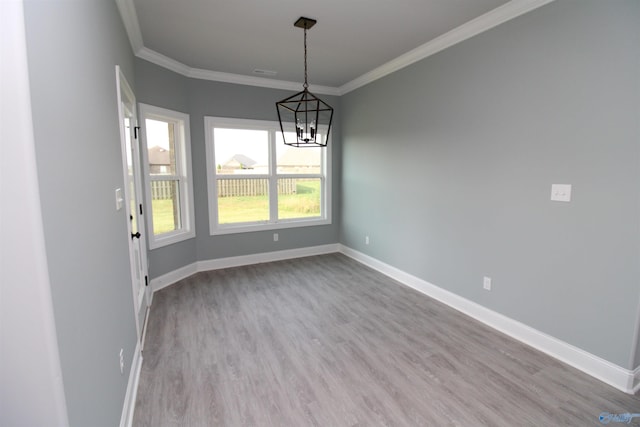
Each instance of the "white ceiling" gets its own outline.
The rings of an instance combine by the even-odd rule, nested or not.
[[[343,93],[507,20],[552,0],[271,0],[116,0],[136,55],[188,76],[283,88],[298,88],[303,79],[303,30],[292,25],[301,16],[317,19],[318,23],[308,31],[308,63],[310,88],[325,93]],[[278,73],[272,77],[257,76],[255,69],[271,70]]]

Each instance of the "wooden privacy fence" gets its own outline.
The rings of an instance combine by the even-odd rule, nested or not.
[[[219,179],[217,182],[218,197],[224,197],[259,196],[268,195],[268,179]],[[174,199],[177,181],[167,180],[161,181],[151,181],[151,191],[153,200],[157,200]],[[297,182],[295,178],[278,179],[278,194],[295,194]]]
[[[176,187],[177,181],[169,180],[165,180],[161,181],[151,181],[151,186],[152,200],[157,200],[174,199],[174,195]]]
[[[218,197],[235,197],[258,196],[268,195],[268,179],[218,179],[217,186]],[[278,194],[296,194],[296,178],[286,178],[284,179],[278,179]]]

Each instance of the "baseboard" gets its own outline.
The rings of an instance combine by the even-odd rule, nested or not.
[[[139,380],[142,363],[142,355],[140,349],[140,343],[138,342],[134,351],[134,356],[132,361],[123,409],[121,416],[120,427],[131,427],[132,425]]]
[[[430,283],[367,255],[340,244],[339,251],[349,257],[459,311],[491,327],[590,375],[622,391],[632,394],[640,389],[640,367],[633,371],[625,369],[581,349],[535,329]]]
[[[157,291],[173,284],[194,274],[198,272],[198,266],[196,262],[185,266],[167,273],[156,278],[151,279],[151,285],[152,295]],[[151,301],[154,300],[152,296]]]
[[[170,272],[151,280],[152,293],[173,284],[198,272],[263,263],[304,257],[339,252],[340,248],[340,244],[329,244],[323,245],[269,252],[201,261],[193,263]]]
[[[640,366],[638,366],[633,372],[632,383],[631,392],[632,394],[636,394],[640,389]]]
[[[206,271],[234,267],[264,263],[304,257],[339,252],[340,244],[328,244],[326,245],[316,246],[254,254],[242,256],[231,257],[202,261],[198,261],[198,271]]]

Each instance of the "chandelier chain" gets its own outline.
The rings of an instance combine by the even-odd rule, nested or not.
[[[304,32],[304,86],[303,84],[304,89],[308,89],[307,74],[307,29],[305,25]]]

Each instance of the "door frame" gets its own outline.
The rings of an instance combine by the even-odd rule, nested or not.
[[[121,69],[116,65],[117,100],[124,185],[123,192],[123,203],[127,226],[127,232],[126,237],[129,250],[130,269],[137,334],[141,350],[144,343],[144,334],[146,321],[151,300],[151,294],[149,284],[145,219],[142,206],[144,200],[142,190],[142,169],[140,153],[140,142],[137,118],[137,107],[135,95]],[[137,198],[136,209],[132,212],[130,203],[131,197],[129,185],[129,179],[127,157],[126,130],[124,124],[125,112],[123,106],[124,102],[130,104],[133,120],[129,128],[131,145],[133,149],[132,154],[134,185]],[[140,237],[134,241],[132,237],[132,228],[130,219],[134,214],[136,218]],[[135,243],[139,244],[140,270],[137,272],[135,248]]]

